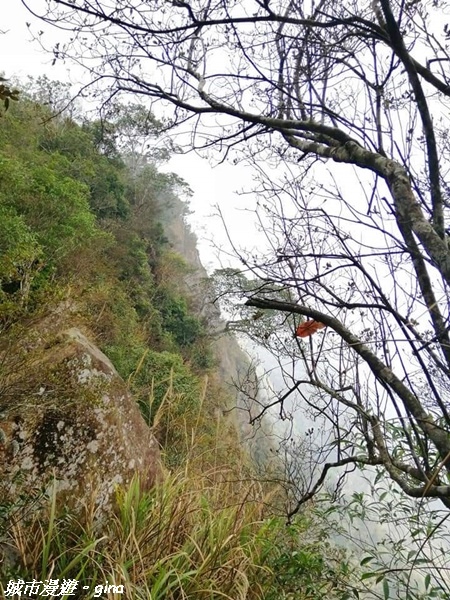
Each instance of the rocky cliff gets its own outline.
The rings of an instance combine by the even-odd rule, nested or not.
[[[252,359],[242,348],[233,334],[227,331],[225,322],[215,301],[214,289],[201,260],[197,247],[197,237],[184,217],[184,208],[181,203],[172,209],[170,219],[165,228],[168,237],[175,250],[183,257],[190,268],[190,272],[185,276],[185,284],[192,299],[194,310],[207,321],[214,353],[217,359],[220,377],[229,390],[231,402],[228,406],[221,407],[225,415],[231,413],[242,441],[250,452],[255,464],[263,469],[272,459],[276,444],[271,438],[273,434],[272,427],[267,418],[253,425],[252,419],[259,413],[264,402],[265,391],[260,387]]]
[[[14,348],[4,342],[0,347],[4,374],[2,382],[4,388],[1,427],[0,462],[2,497],[13,502],[25,492],[36,497],[47,496],[52,489],[56,491],[59,505],[78,510],[89,506],[101,512],[111,509],[117,484],[128,484],[134,475],[138,475],[144,488],[149,489],[161,475],[159,447],[128,389],[111,362],[86,336],[78,327],[63,327],[69,322],[78,322],[72,306],[66,304],[57,311],[30,325]]]

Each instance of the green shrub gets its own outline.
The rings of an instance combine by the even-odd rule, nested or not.
[[[37,241],[36,237],[24,221],[23,217],[17,214],[13,207],[8,207],[4,205],[0,204],[0,282],[7,282],[17,279],[21,279],[27,271],[31,269],[33,264],[42,255],[42,248]]]
[[[315,522],[303,515],[298,515],[291,524],[287,526],[284,518],[274,517],[265,520],[258,532],[258,541],[261,564],[268,569],[265,584],[265,600],[303,599],[312,600],[320,600],[326,598],[339,600],[352,597],[357,582],[345,552],[330,544],[324,523]]]
[[[15,211],[19,215],[43,250],[43,259],[57,265],[58,260],[78,246],[82,246],[85,241],[97,233],[94,215],[89,211],[88,190],[85,185],[67,177],[62,177],[58,172],[58,164],[48,164],[27,164],[17,159],[0,154],[0,203],[7,209]]]
[[[199,319],[189,313],[186,299],[180,295],[172,292],[171,289],[159,288],[156,298],[163,320],[162,324],[164,329],[172,335],[174,340],[181,347],[187,347],[193,344],[202,333],[202,327]]]
[[[189,412],[198,407],[200,400],[200,380],[192,373],[187,365],[185,365],[181,356],[165,351],[161,352],[147,351],[143,356],[135,372],[129,377],[131,388],[137,397],[144,416],[149,424],[153,423],[154,418],[166,395],[170,394],[177,397],[176,413],[181,414]]]

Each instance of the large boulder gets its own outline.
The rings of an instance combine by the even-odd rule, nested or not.
[[[0,413],[0,492],[13,501],[24,493],[38,495],[56,486],[58,504],[73,508],[94,504],[100,513],[112,508],[116,486],[128,483],[134,475],[138,475],[144,488],[151,488],[161,475],[160,457],[158,444],[123,381],[108,358],[77,328],[71,328],[49,340],[37,339],[29,344],[16,360],[17,369],[10,354],[7,358],[12,366],[2,382],[8,393]]]

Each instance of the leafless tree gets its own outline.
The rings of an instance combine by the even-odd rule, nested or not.
[[[437,498],[450,508],[450,363],[449,314],[450,254],[446,224],[449,213],[449,162],[448,119],[450,99],[448,7],[446,1],[360,0],[92,0],[45,0],[40,17],[60,28],[65,39],[54,48],[55,59],[71,57],[91,71],[94,89],[112,96],[129,92],[173,110],[165,125],[191,131],[192,148],[215,149],[231,160],[249,159],[260,169],[259,212],[267,243],[264,256],[240,254],[252,290],[243,288],[249,319],[254,309],[274,312],[279,328],[263,338],[267,346],[304,366],[291,372],[291,383],[278,401],[300,393],[314,415],[327,419],[334,433],[321,473],[299,499],[292,512],[320,488],[331,468],[379,464],[409,496]],[[305,317],[324,323],[327,329],[303,341],[287,341],[279,333]],[[22,0],[33,12],[37,3]]]

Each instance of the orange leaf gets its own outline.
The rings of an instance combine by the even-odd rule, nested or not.
[[[299,325],[296,330],[295,335],[298,337],[307,337],[326,327],[326,325],[320,322],[313,320],[309,320]]]

